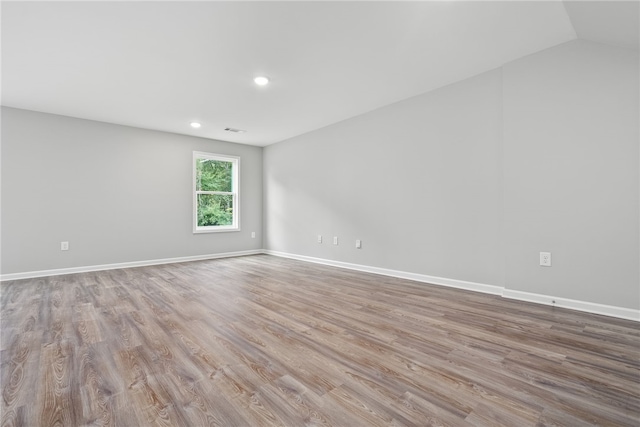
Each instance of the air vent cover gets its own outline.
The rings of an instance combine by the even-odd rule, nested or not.
[[[227,131],[237,133],[245,133],[246,131],[244,130],[228,127],[224,130]]]

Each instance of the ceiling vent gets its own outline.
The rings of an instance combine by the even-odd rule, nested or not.
[[[235,133],[243,133],[247,132],[244,130],[233,128],[227,127],[226,129],[225,127],[225,131],[227,131]]]

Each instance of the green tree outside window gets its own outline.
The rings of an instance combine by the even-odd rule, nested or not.
[[[230,158],[202,153],[194,154],[195,167],[196,231],[215,231],[214,228],[222,229],[237,228],[237,205],[236,201],[237,193],[235,188],[238,162],[236,158]]]

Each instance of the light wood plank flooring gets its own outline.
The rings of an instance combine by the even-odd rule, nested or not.
[[[581,426],[587,425],[640,426],[640,336],[639,323],[509,300],[498,297],[261,255],[256,256],[98,272],[2,283],[1,387],[2,391],[2,426],[348,426]]]

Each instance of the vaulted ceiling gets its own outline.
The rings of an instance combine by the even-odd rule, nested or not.
[[[2,2],[2,105],[139,127],[262,146],[281,141],[501,66],[515,59],[578,38],[638,49],[638,2],[486,1],[448,1],[414,2]],[[252,80],[260,74],[269,77],[269,85],[259,88]],[[193,120],[203,124],[198,130],[188,126]],[[242,129],[245,133],[229,133],[227,127]]]

